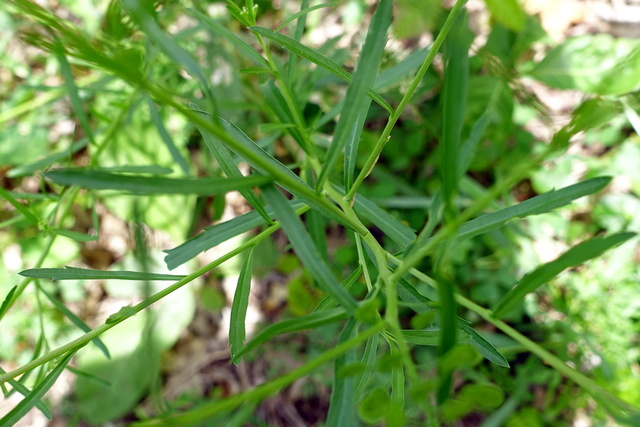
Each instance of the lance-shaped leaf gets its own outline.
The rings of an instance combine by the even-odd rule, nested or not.
[[[329,177],[339,156],[347,145],[358,143],[362,128],[355,128],[358,122],[364,123],[364,112],[370,105],[366,98],[367,89],[373,85],[387,40],[387,30],[391,22],[392,0],[382,0],[378,3],[370,25],[362,52],[352,79],[346,93],[344,106],[334,133],[333,139],[317,183],[317,188],[321,188]],[[355,149],[348,147],[347,151],[352,155],[345,157],[345,167],[355,167],[355,160],[349,163],[349,159],[354,159],[353,153]],[[346,182],[346,187],[350,187],[351,182]]]
[[[249,187],[262,185],[270,181],[270,177],[262,176],[253,176],[241,178],[216,178],[184,179],[140,176],[113,173],[100,170],[88,170],[71,168],[69,169],[59,169],[45,173],[44,176],[52,181],[62,185],[75,185],[85,188],[99,190],[118,190],[138,194],[193,194],[203,196],[223,193]]]
[[[346,366],[355,362],[355,349],[353,348],[336,358],[334,365],[334,373],[333,384],[326,424],[330,426],[335,425],[352,425],[351,420],[353,413],[353,402],[354,378],[351,376],[339,375],[339,372]],[[352,338],[357,330],[357,321],[351,317],[344,327],[338,339],[338,343],[343,343]]]
[[[246,345],[242,350],[235,355],[234,362],[240,358],[241,356],[274,337],[281,334],[300,331],[308,329],[314,329],[321,326],[337,322],[348,317],[347,311],[343,308],[333,308],[335,309],[325,310],[308,315],[282,321],[268,326],[258,334],[250,341]]]
[[[294,250],[312,276],[323,289],[334,296],[341,306],[352,312],[356,309],[357,303],[353,298],[337,281],[325,259],[320,255],[318,250],[311,237],[300,219],[291,208],[287,201],[277,188],[273,186],[268,186],[263,189],[264,196],[274,210],[281,225],[288,237],[292,245]]]
[[[14,390],[26,397],[32,392],[19,381],[12,379],[8,381],[8,382]],[[48,419],[52,418],[51,412],[47,405],[40,400],[35,405],[38,410]],[[0,368],[0,374],[4,374],[7,372]],[[6,395],[6,390],[3,384],[2,388]]]
[[[251,287],[251,280],[253,261],[253,252],[254,246],[249,251],[247,258],[244,263],[239,276],[231,310],[229,336],[229,341],[231,352],[231,356],[235,363],[238,363],[240,359],[235,356],[241,351],[244,344],[245,336],[245,326],[246,314],[248,306]]]
[[[177,281],[187,276],[181,275],[175,275],[128,271],[108,271],[79,268],[66,266],[63,268],[37,268],[24,270],[18,273],[24,277],[41,279],[62,280],[88,280],[92,279],[123,280],[137,280],[160,281]]]
[[[225,241],[267,223],[264,218],[255,211],[253,211],[219,224],[206,228],[203,232],[181,244],[175,248],[165,251],[167,254],[164,260],[168,268],[172,270],[177,267],[192,259],[200,253],[212,248]],[[291,206],[298,214],[302,213],[304,203],[297,201],[292,201]],[[274,216],[273,209],[269,207],[266,208],[267,213],[270,217]]]
[[[494,311],[494,316],[498,318],[503,316],[522,302],[522,301],[527,294],[534,291],[566,269],[577,266],[589,260],[598,256],[607,250],[626,241],[635,236],[635,233],[623,232],[606,237],[598,237],[581,243],[570,249],[555,260],[541,266],[521,279],[517,286],[501,299]]]
[[[255,33],[272,40],[286,48],[288,50],[306,59],[323,68],[342,79],[348,82],[352,81],[352,75],[345,70],[338,64],[331,59],[289,37],[272,30],[267,29],[259,26],[252,26],[248,28]],[[367,93],[373,100],[390,113],[393,111],[392,107],[378,94],[371,88],[372,84],[367,87]]]

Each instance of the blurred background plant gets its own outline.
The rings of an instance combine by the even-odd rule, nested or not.
[[[72,280],[57,282],[23,279],[16,273],[29,267],[77,267],[169,273],[161,251],[173,248],[218,221],[226,221],[249,211],[246,201],[235,192],[224,195],[167,195],[139,198],[56,187],[40,173],[55,165],[112,167],[114,172],[166,174],[175,177],[221,176],[223,172],[194,125],[179,112],[156,105],[144,92],[101,70],[90,59],[64,56],[62,46],[45,46],[46,28],[23,15],[13,1],[0,6],[0,99],[0,178],[3,198],[0,202],[0,295],[5,302],[1,312],[0,363],[8,372],[82,335],[76,319],[94,328],[127,304],[134,304],[166,286],[163,281]],[[612,36],[615,18],[605,22],[582,1],[526,1],[468,1],[470,50],[468,86],[462,135],[478,144],[454,202],[461,210],[487,194],[487,188],[506,177],[515,163],[543,151],[562,126],[578,129],[567,148],[532,170],[489,207],[494,210],[597,176],[613,176],[612,182],[603,192],[576,200],[572,204],[466,240],[451,247],[451,270],[460,294],[485,307],[494,307],[523,274],[557,257],[571,247],[603,232],[640,231],[640,116],[640,48],[637,39]],[[179,412],[241,392],[301,365],[335,346],[340,324],[322,325],[307,333],[278,336],[248,353],[238,367],[228,363],[230,307],[245,259],[229,261],[146,312],[102,335],[112,359],[106,359],[100,346],[86,347],[49,393],[56,425],[121,425],[165,413]],[[61,22],[76,25],[93,48],[112,54],[124,71],[161,84],[171,95],[231,121],[292,169],[305,160],[290,134],[291,122],[277,108],[277,93],[268,91],[269,71],[240,48],[235,38],[260,46],[222,2],[154,2],[157,21],[165,33],[197,60],[205,80],[176,66],[174,58],[137,29],[142,25],[115,1],[41,1]],[[639,318],[640,253],[637,236],[599,257],[559,275],[504,318],[510,325],[630,404],[640,407]],[[476,359],[454,376],[453,397],[442,409],[441,420],[466,426],[599,424],[612,418],[582,389],[471,311],[459,313],[509,360],[510,369]],[[443,123],[443,62],[439,56],[422,81],[360,193],[414,230],[421,229],[440,185],[438,144]],[[279,320],[310,314],[324,296],[303,264],[291,252],[285,234],[278,231],[253,249],[253,284],[246,319],[247,336]],[[448,13],[440,0],[395,1],[392,31],[374,87],[392,106],[398,104]],[[304,29],[302,41],[352,72],[376,2],[349,0],[308,12],[302,27],[295,20],[282,26],[288,35]],[[211,420],[212,425],[323,425],[333,384],[326,366],[262,402],[234,415]],[[273,44],[273,61],[288,72],[287,79],[305,101],[299,116],[314,128],[313,141],[321,148],[329,147],[346,86],[343,79]],[[345,278],[362,257],[352,233],[312,212],[305,215],[312,235],[323,234],[334,273]],[[380,357],[357,409],[361,422],[379,424],[394,363],[393,353]],[[373,103],[365,119],[356,165],[362,168],[387,120],[385,108]],[[258,25],[274,29],[301,9],[298,2],[256,1]],[[250,238],[246,235],[227,241],[170,272],[186,275]],[[412,351],[418,367],[428,373],[438,364],[437,346],[416,346]],[[413,395],[404,410],[406,419],[419,425],[420,398]],[[431,323],[401,305],[401,326]],[[400,248],[379,227],[371,226],[372,232],[392,254]],[[29,388],[42,382],[48,372],[42,367],[19,381]],[[25,425],[46,425],[45,416],[35,408],[21,421]],[[14,392],[0,406],[4,416],[20,399]],[[360,277],[350,290],[354,296],[366,294],[366,281]],[[543,8],[573,6],[561,19]],[[418,281],[411,283],[428,296],[432,290]],[[213,92],[214,107],[201,99]]]

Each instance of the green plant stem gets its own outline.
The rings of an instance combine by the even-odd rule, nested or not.
[[[222,401],[210,403],[205,406],[186,413],[159,419],[149,420],[132,424],[138,427],[160,425],[180,425],[189,424],[208,419],[219,414],[230,411],[247,402],[257,402],[271,395],[300,378],[309,374],[324,364],[328,363],[349,350],[364,343],[369,338],[383,329],[384,323],[380,322],[360,334],[327,351],[304,365],[252,390],[229,397]]]
[[[385,144],[389,141],[391,133],[402,113],[410,101],[448,34],[452,27],[463,6],[466,4],[467,0],[457,0],[450,12],[440,32],[436,38],[427,56],[416,74],[412,80],[407,91],[401,100],[398,106],[389,118],[383,131],[372,150],[364,165],[349,191],[344,197],[349,203],[353,200],[360,186],[373,169]]]
[[[280,228],[280,224],[275,223],[260,233],[219,258],[194,272],[186,276],[172,285],[160,291],[131,308],[130,315],[118,317],[108,323],[103,324],[78,338],[10,372],[0,375],[0,384],[8,381],[18,376],[69,352],[74,351],[86,345],[92,340],[128,318],[134,315],[173,292],[247,249],[263,240]],[[307,205],[295,211],[300,215],[309,209]]]

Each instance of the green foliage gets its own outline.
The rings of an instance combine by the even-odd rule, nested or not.
[[[50,57],[31,59],[43,70],[23,78],[31,63],[6,61],[10,83],[0,82],[3,103],[0,154],[7,170],[2,189],[1,243],[21,248],[20,266],[0,264],[2,302],[0,314],[0,333],[0,356],[13,359],[16,369],[0,372],[4,394],[18,392],[26,397],[0,420],[1,425],[13,425],[34,408],[51,417],[43,398],[67,365],[77,377],[69,404],[79,423],[104,424],[135,415],[135,425],[259,424],[257,407],[267,398],[309,375],[331,390],[325,424],[434,425],[480,416],[489,425],[570,423],[576,410],[635,426],[640,416],[637,380],[630,374],[639,354],[630,351],[637,329],[637,241],[640,186],[638,138],[627,131],[639,128],[640,49],[631,41],[598,34],[571,38],[549,49],[543,60],[533,62],[533,42],[545,41],[541,25],[515,0],[485,2],[493,20],[485,47],[476,48],[464,0],[447,9],[439,2],[379,1],[370,18],[359,4],[300,4],[299,9],[274,10],[270,2],[227,2],[226,12],[214,16],[198,1],[187,10],[178,2],[111,1],[99,19],[78,5],[61,3],[82,20],[67,20],[29,0],[9,0],[0,20],[10,22],[10,32]],[[229,360],[238,365],[263,356],[271,366],[266,383],[232,394],[217,392],[186,405],[165,400],[161,390],[163,360],[196,316],[196,305],[216,312],[211,294],[223,298],[215,287],[204,287],[197,302],[192,287],[234,273],[238,278],[230,303],[228,332]],[[527,121],[548,121],[546,110],[522,81],[529,76],[554,88],[580,90],[585,97],[566,123],[547,141],[535,141]],[[287,281],[286,310],[251,336],[247,327],[252,283],[274,264]],[[339,37],[315,46],[308,35],[322,25],[321,16],[350,7],[344,21],[363,15],[362,49],[338,48]],[[131,251],[98,267],[84,264],[79,256],[110,237],[106,225],[114,217],[132,225]],[[75,309],[94,285],[114,304],[94,318]],[[401,39],[429,31],[435,36],[430,46],[395,52],[387,44],[391,32]],[[141,224],[153,233],[166,232],[173,239],[160,262]],[[229,219],[222,214],[233,190],[254,210]],[[281,371],[268,352],[281,345],[298,366]],[[531,412],[534,402],[528,390],[534,386],[544,394],[543,413]],[[70,121],[74,130],[56,138],[53,123]],[[284,338],[304,335],[311,337],[300,351]],[[35,343],[30,353],[17,351],[19,342]],[[42,75],[59,79],[59,89],[45,84]],[[228,262],[241,253],[247,257],[239,264]]]

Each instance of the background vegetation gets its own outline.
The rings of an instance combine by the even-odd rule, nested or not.
[[[586,20],[558,29],[515,0],[443,3],[438,0],[411,1],[271,2],[62,1],[44,6],[25,0],[10,0],[0,7],[2,67],[0,74],[0,225],[0,359],[3,402],[0,425],[44,425],[48,417],[67,425],[393,425],[566,425],[576,422],[640,424],[638,249],[640,194],[640,51],[637,40],[599,32]]]

